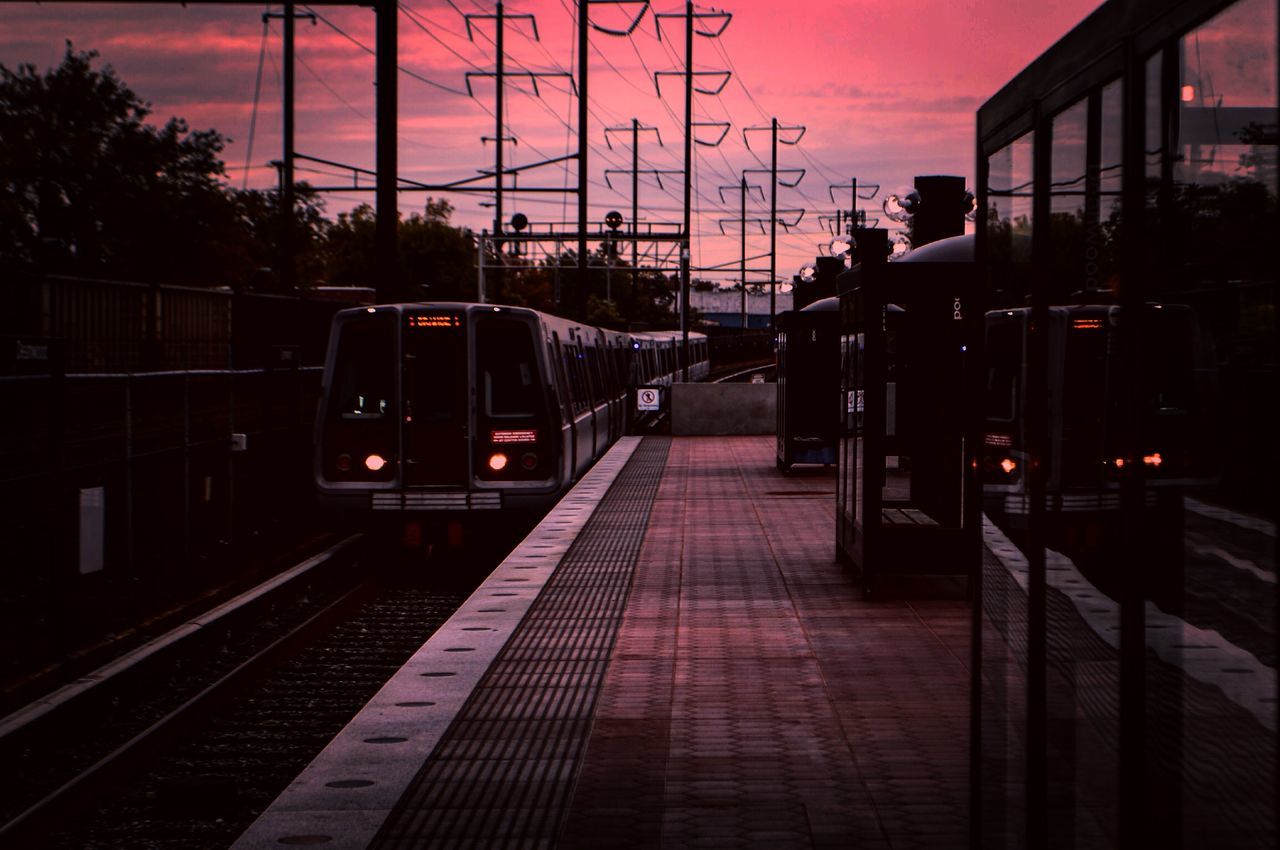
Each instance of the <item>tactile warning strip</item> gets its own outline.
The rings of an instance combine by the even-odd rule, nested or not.
[[[391,850],[429,846],[546,847],[553,845],[571,798],[577,766],[589,735],[592,714],[626,604],[629,586],[669,449],[668,439],[647,438],[638,447],[561,562],[559,567],[482,680],[371,846]]]

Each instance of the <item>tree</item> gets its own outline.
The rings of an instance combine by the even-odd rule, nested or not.
[[[0,251],[8,264],[62,272],[140,280],[198,284],[224,283],[229,272],[243,272],[250,261],[234,201],[221,182],[226,172],[219,156],[227,141],[217,131],[191,131],[182,119],[172,118],[160,128],[145,122],[152,110],[108,66],[94,70],[95,52],[77,52],[68,41],[62,64],[41,75],[30,63],[12,70],[0,64],[0,173],[5,192],[0,208]]]
[[[449,224],[454,208],[446,199],[427,198],[423,213],[413,213],[399,224],[399,272],[408,296],[439,301],[454,300],[465,301],[474,300],[476,291],[475,246],[472,234]],[[353,286],[374,286],[376,282],[370,278],[374,264],[376,216],[372,206],[361,204],[348,213],[340,213],[336,222],[326,229],[322,277],[332,285]]]

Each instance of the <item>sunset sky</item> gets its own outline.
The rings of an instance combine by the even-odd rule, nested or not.
[[[808,169],[799,187],[779,190],[779,208],[806,208],[801,226],[779,233],[778,277],[786,281],[831,238],[821,218],[835,216],[830,184],[843,184],[834,197],[847,209],[849,178],[883,187],[875,199],[859,203],[874,217],[886,192],[909,186],[914,174],[957,174],[973,180],[974,112],[983,101],[1096,7],[1099,0],[903,0],[893,3],[858,0],[738,1],[715,7],[734,15],[720,38],[694,38],[694,70],[735,72],[720,95],[694,95],[695,120],[732,122],[732,129],[719,148],[695,146],[694,266],[733,262],[731,270],[700,276],[736,280],[738,193],[718,188],[737,184],[741,170],[769,165],[768,132],[750,134],[750,150],[743,143],[743,128],[778,122],[808,127],[799,145],[779,148],[779,167]],[[67,38],[79,49],[95,49],[154,110],[154,121],[180,115],[195,129],[215,128],[232,140],[224,153],[233,186],[274,187],[276,172],[265,163],[281,156],[281,22],[273,19],[264,34],[261,6],[2,3],[0,7],[0,64],[33,63],[42,71],[60,60]],[[430,183],[459,179],[493,166],[493,149],[479,137],[495,135],[493,81],[473,79],[474,99],[466,94],[465,72],[494,69],[493,20],[473,20],[475,41],[468,41],[464,13],[492,14],[489,0],[405,0],[400,18],[400,175]],[[684,44],[681,18],[662,18],[660,40],[652,13],[683,13],[684,3],[658,1],[630,38],[592,32],[590,63],[590,215],[593,223],[615,208],[630,216],[630,177],[614,172],[606,186],[605,170],[630,168],[629,137],[610,133],[613,151],[605,145],[605,127],[628,125],[633,117],[660,130],[663,148],[652,133],[641,134],[641,168],[681,169],[683,98],[679,77],[662,78],[662,99],[654,93],[653,71],[682,69]],[[374,65],[374,15],[368,8],[323,6],[318,23],[298,22],[297,152],[373,169]],[[518,165],[576,152],[576,105],[563,78],[543,78],[535,98],[527,81],[513,76],[507,87],[508,161]],[[506,14],[533,13],[541,40],[534,41],[526,20],[507,23],[507,70],[573,71],[575,5],[573,0],[512,0]],[[680,222],[681,177],[641,179],[641,222]],[[519,209],[536,222],[576,220],[573,196],[525,196],[505,201],[507,216]],[[453,195],[456,223],[478,229],[492,226],[492,211],[479,206],[485,196]],[[521,174],[523,185],[577,185],[573,162]],[[594,23],[619,29],[638,6],[601,4],[591,9]],[[338,192],[326,196],[329,216],[372,198],[372,193]],[[299,180],[346,185],[350,179],[326,167],[326,175],[300,169]],[[758,224],[748,231],[748,255],[766,253],[769,239]],[[768,203],[757,192],[747,216],[768,219]],[[255,130],[250,134],[260,55],[263,61]],[[401,194],[405,214],[422,207],[422,196]],[[767,173],[747,176],[767,189]]]

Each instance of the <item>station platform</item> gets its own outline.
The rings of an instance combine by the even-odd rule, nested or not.
[[[855,580],[834,558],[835,471],[815,467],[776,471],[774,437],[626,437],[602,460],[238,841],[235,848],[321,847],[956,848],[968,846],[970,607],[962,596],[904,595],[866,600]]]

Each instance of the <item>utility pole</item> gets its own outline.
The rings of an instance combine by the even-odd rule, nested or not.
[[[850,192],[850,204],[847,212],[838,207],[836,219],[836,235],[843,235],[850,234],[852,229],[865,224],[865,214],[859,212],[857,208],[857,200],[872,200],[881,188],[878,184],[865,184],[861,187],[863,194],[859,193],[859,185],[856,177],[851,177],[847,187]],[[829,195],[833,203],[839,204],[835,196],[836,190],[846,188],[846,184],[829,184]],[[849,228],[843,226],[847,221]]]
[[[798,177],[792,182],[778,181],[777,147],[780,141],[784,144],[797,145],[807,129],[804,125],[780,125],[777,118],[773,117],[768,127],[748,127],[743,129],[744,142],[749,147],[749,132],[768,130],[771,135],[771,165],[768,170],[771,176],[770,255],[770,270],[769,274],[770,294],[770,330],[776,330],[776,290],[777,286],[776,265],[776,255],[777,215],[777,190],[779,186],[794,188],[804,178],[805,169],[784,169],[783,171],[798,172]],[[779,129],[798,133],[792,138],[779,138]]]
[[[748,321],[747,310],[746,257],[746,211],[747,181],[744,174],[740,180],[740,213],[741,217],[740,250],[741,317],[741,327],[744,332],[747,328]]]
[[[772,117],[771,122],[771,171],[772,175],[770,229],[770,325],[771,331],[776,331],[776,289],[777,285],[776,270],[777,199],[777,136],[778,126],[777,117]]]
[[[464,19],[469,40],[475,41],[471,21],[483,19],[495,21],[495,69],[492,75],[495,80],[495,133],[492,139],[495,146],[494,177],[494,219],[492,235],[492,243],[495,259],[501,261],[505,223],[504,204],[504,177],[506,170],[504,163],[504,142],[516,140],[506,134],[505,107],[505,31],[507,20],[520,19],[530,20],[535,40],[539,37],[536,22],[532,14],[506,14],[502,0],[498,0],[494,14],[465,14]],[[494,291],[501,294],[503,282],[503,271],[500,266],[494,270]],[[482,144],[491,139],[481,136]]]
[[[398,199],[397,186],[398,164],[397,138],[398,82],[398,49],[397,26],[398,5],[396,0],[376,0],[376,169],[377,173],[375,227],[375,274],[378,297],[382,301],[399,300],[402,290],[398,266]]]
[[[283,100],[282,155],[278,196],[280,221],[280,286],[286,292],[296,289],[296,257],[294,212],[296,205],[295,150],[295,83],[296,79],[295,56],[296,17],[306,17],[316,24],[316,15],[309,13],[297,16],[294,3],[287,2],[282,13],[264,13],[261,20],[281,19],[283,23]]]
[[[631,224],[630,231],[632,236],[631,285],[630,309],[628,313],[629,322],[634,321],[636,313],[638,276],[638,210],[639,173],[654,173],[661,187],[661,175],[665,173],[680,173],[669,169],[639,169],[639,134],[642,130],[655,132],[659,146],[664,146],[658,127],[641,125],[638,119],[633,118],[628,126],[606,127],[604,132],[606,144],[612,149],[610,133],[630,132],[632,163],[630,171],[625,172],[631,174]],[[608,175],[624,170],[618,169],[606,169],[605,174],[606,183],[613,188]]]
[[[695,19],[718,19],[722,25],[716,30],[697,30],[698,34],[710,38],[720,36],[733,16],[726,12],[695,13],[692,0],[687,0],[684,13],[654,14],[659,39],[661,39],[661,19],[665,17],[685,17],[685,54],[684,71],[667,73],[682,73],[685,77],[684,159],[683,230],[680,264],[681,296],[680,324],[681,328],[681,361],[682,381],[688,382],[689,352],[689,305],[691,242],[691,167],[693,138],[692,101],[694,77],[701,73],[693,71],[693,36],[695,32]],[[730,71],[717,72],[700,72],[724,77],[719,89],[707,93],[717,94],[727,83]],[[657,82],[660,71],[655,73],[655,87]]]
[[[590,25],[589,0],[578,0],[578,98],[578,214],[577,218],[578,240],[578,263],[575,299],[579,304],[585,319],[588,294],[587,248],[588,178],[588,124],[589,120],[588,81],[589,50],[588,29]]]
[[[282,193],[280,198],[283,227],[282,240],[283,265],[280,278],[283,291],[292,292],[296,286],[296,268],[294,238],[295,180],[294,162],[295,137],[295,62],[294,49],[295,32],[294,3],[288,1],[284,6],[284,93],[285,105],[283,123],[283,136],[284,156]]]
[[[740,196],[740,215],[738,219],[719,219],[721,234],[725,233],[724,224],[736,221],[740,229],[740,256],[739,267],[742,290],[741,297],[741,328],[746,329],[748,321],[746,284],[747,276],[747,261],[758,259],[763,255],[748,258],[746,252],[746,227],[748,223],[759,224],[763,233],[764,218],[747,218],[747,199],[750,189],[756,189],[760,191],[761,202],[764,200],[763,187],[749,183],[744,169],[738,184],[730,186],[719,186],[720,203],[725,203],[725,190],[736,189]],[[783,222],[785,228],[798,223],[803,214],[803,210],[795,209],[779,211],[799,215],[795,222]]]

